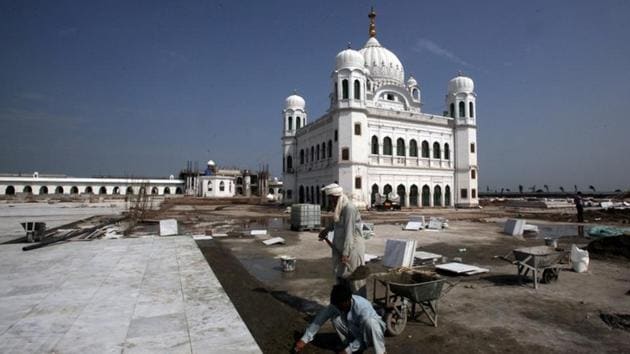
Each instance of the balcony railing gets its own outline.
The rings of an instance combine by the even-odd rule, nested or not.
[[[395,167],[397,166],[404,167],[437,168],[449,169],[453,168],[452,161],[450,160],[435,159],[418,157],[412,157],[385,155],[374,155],[370,155],[369,161],[371,165],[382,166],[390,166]]]

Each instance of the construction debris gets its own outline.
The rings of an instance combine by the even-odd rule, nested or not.
[[[473,275],[478,274],[485,273],[489,272],[489,269],[483,268],[478,267],[473,265],[469,265],[457,262],[453,262],[449,263],[441,264],[434,267],[439,270],[455,273],[459,275]]]
[[[258,236],[267,235],[267,230],[251,230],[250,233],[250,235],[254,236]]]
[[[192,238],[197,241],[204,240],[212,240],[213,238],[213,236],[207,235],[193,235]]]

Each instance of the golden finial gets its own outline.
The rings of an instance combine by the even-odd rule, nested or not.
[[[376,33],[375,20],[376,14],[372,6],[371,9],[371,10],[368,16],[370,18],[369,35],[371,37],[376,37]]]

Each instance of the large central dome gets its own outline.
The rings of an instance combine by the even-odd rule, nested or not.
[[[369,71],[374,81],[383,84],[389,84],[404,85],[404,69],[400,61],[394,53],[382,46],[376,38],[376,31],[375,20],[376,14],[372,8],[369,15],[370,21],[369,38],[364,47],[360,52],[363,56],[365,61],[365,66]]]

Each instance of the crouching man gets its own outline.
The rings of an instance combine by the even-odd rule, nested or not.
[[[350,353],[364,350],[369,347],[373,347],[376,354],[385,353],[384,333],[385,325],[368,300],[358,295],[353,295],[351,289],[345,284],[338,284],[333,287],[330,297],[330,305],[320,311],[306,330],[303,336],[295,345],[295,351],[300,352],[313,338],[320,328],[327,320],[331,320],[332,324],[345,347],[340,353]]]

